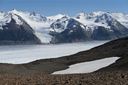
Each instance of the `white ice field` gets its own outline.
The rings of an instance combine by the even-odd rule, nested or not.
[[[81,51],[87,50],[99,45],[103,44],[109,41],[89,41],[87,42],[81,42],[75,43],[59,44],[55,44],[39,45],[20,45],[4,46],[0,46],[0,63],[6,63],[19,64],[26,63],[41,59],[51,58],[55,58],[64,56],[74,54]]]

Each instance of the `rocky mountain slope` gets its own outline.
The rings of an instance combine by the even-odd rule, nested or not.
[[[55,36],[52,39],[52,43],[56,43],[69,42],[88,41],[89,40],[106,40],[117,39],[123,37],[128,36],[128,29],[115,19],[111,17],[108,13],[104,13],[102,12],[96,15],[97,14],[92,13],[88,15],[83,13],[83,12],[81,13],[76,15],[76,16],[72,18],[66,17],[62,17],[64,18],[59,19],[51,25],[51,29],[52,29],[50,33],[52,34],[50,35]]]
[[[34,31],[26,21],[19,16],[15,14],[9,13],[4,13],[3,16],[0,16],[0,21],[1,19],[0,24],[0,44],[4,45],[9,44],[39,44],[41,43],[39,38],[35,36],[37,35],[34,34]]]
[[[14,10],[7,12],[1,12],[0,15],[2,17],[7,14],[13,14],[18,16],[24,19],[26,22],[35,32],[34,34],[40,39],[42,43],[56,43],[75,42],[81,41],[98,40],[110,40],[117,39],[119,38],[128,36],[128,16],[122,13],[111,13],[99,11],[90,13],[91,14],[86,14],[83,12],[82,12],[78,14],[73,17],[69,17],[68,15],[63,15],[59,14],[54,16],[50,16],[48,17],[38,14],[34,12],[31,13],[27,12],[17,11],[15,8]],[[6,18],[2,19],[0,19],[0,23],[3,24],[3,20],[6,21]],[[2,29],[2,25],[0,25],[1,30]]]
[[[126,22],[124,26],[124,23],[120,20],[122,19],[116,17],[118,16],[122,18],[122,16],[126,18],[125,21],[127,21],[128,20],[125,15],[122,14],[121,17],[118,13],[115,17],[112,12],[111,14],[99,11],[98,12],[94,12],[90,14],[86,14],[82,12],[78,14],[74,17],[72,18],[66,17],[59,19],[51,25],[51,29],[53,29],[51,33],[55,32],[53,33],[55,34],[51,36],[55,36],[52,39],[52,43],[70,42],[86,41],[91,40],[108,40],[117,39],[123,37],[128,36],[128,29],[126,24]],[[116,18],[120,21],[118,21],[114,18]],[[122,22],[123,24],[121,24]]]

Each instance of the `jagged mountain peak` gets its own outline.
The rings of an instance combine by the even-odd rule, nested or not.
[[[38,13],[32,12],[30,15],[36,16],[37,14]]]
[[[26,11],[27,12],[17,10],[15,9],[14,9],[11,11],[6,12],[6,14],[11,13],[11,14],[15,14],[20,16],[23,18],[25,18],[21,16],[23,16],[30,15],[30,13]]]
[[[28,22],[30,26],[33,22],[37,23],[35,22],[46,22],[47,20],[47,18],[46,17],[35,12],[29,13],[30,12],[17,11],[15,8],[14,10],[7,12],[9,13],[16,14],[20,16],[26,21],[27,21],[27,24]]]
[[[8,12],[11,13],[18,14],[20,12],[24,13],[28,13],[30,12],[25,12],[18,10],[14,9],[11,11]]]
[[[33,13],[30,13],[30,16],[37,17],[38,15],[41,19],[42,18],[46,17],[35,12],[31,12]]]
[[[62,18],[71,18],[66,14],[64,15],[63,16]]]
[[[99,22],[104,21],[105,22],[106,20],[106,22],[114,20],[114,18],[112,18],[109,14],[105,13],[100,16],[97,16],[97,20],[96,18],[95,22]]]
[[[77,14],[79,15],[86,15],[83,11],[79,13]]]
[[[110,13],[117,14],[126,15],[126,14],[119,12],[112,12]]]
[[[55,16],[64,16],[62,14],[58,14]]]
[[[128,16],[124,15],[126,14],[121,13],[117,12],[119,13],[109,13],[110,15],[111,16],[118,21],[123,25],[128,28]]]
[[[76,15],[74,16],[78,19],[80,19],[80,17],[86,17],[88,15],[83,12],[81,12]]]
[[[65,30],[66,28],[67,30],[67,26],[69,22],[70,18],[70,17],[66,15],[62,17],[63,18],[58,19],[54,22],[52,23],[50,27],[50,31],[55,31],[59,33]]]
[[[17,11],[15,8],[11,10],[16,10]]]
[[[91,12],[93,13],[86,15],[88,14],[83,14],[82,12],[81,16],[79,13],[77,16],[73,17],[73,18],[86,26],[86,25],[93,30],[94,28],[98,26],[102,26],[106,28],[110,28],[109,24],[112,19],[113,21],[113,18],[107,13],[100,11],[96,11],[98,12]],[[108,23],[108,21],[109,21],[109,22]]]
[[[48,16],[47,17],[49,20],[56,21],[56,20],[61,18],[65,15],[60,14],[56,14],[58,15]]]
[[[117,19],[121,18],[125,18],[128,19],[127,15],[126,15],[123,13],[116,12],[114,13],[109,13],[111,16]]]
[[[6,13],[2,11],[1,11],[0,13]]]
[[[91,16],[98,16],[103,14],[107,12],[97,11],[95,12],[90,13]]]
[[[0,24],[1,29],[3,29],[3,25],[4,27],[8,22],[9,24],[12,19],[15,21],[15,24],[22,25],[23,23],[19,18],[19,16],[15,14],[11,13],[5,13],[3,17],[2,15],[0,18],[1,19]]]
[[[44,16],[34,12],[30,13],[32,14],[29,14],[29,19],[30,19],[35,22],[46,22],[47,21],[47,17]]]

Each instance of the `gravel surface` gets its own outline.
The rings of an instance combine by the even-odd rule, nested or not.
[[[128,71],[117,71],[115,72],[100,72],[84,74],[76,74],[62,75],[58,75],[42,74],[32,74],[26,75],[28,74],[23,75],[19,75],[9,74],[0,75],[0,85],[128,85]]]

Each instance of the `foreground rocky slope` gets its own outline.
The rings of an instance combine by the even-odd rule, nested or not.
[[[116,72],[102,72],[94,73],[84,74],[80,74],[64,75],[56,75],[42,74],[38,74],[22,75],[0,75],[0,85],[127,85],[128,83],[128,71],[118,71]]]
[[[24,64],[0,64],[0,74],[33,74],[42,73],[46,73],[50,74],[56,71],[63,70],[63,69],[67,69],[69,65],[70,65],[82,62],[90,61],[100,59],[111,57],[115,57],[116,56],[121,58],[117,60],[117,61],[109,66],[102,69],[98,70],[98,72],[103,72],[122,71],[127,71],[128,69],[128,41],[128,37],[124,38],[123,38],[116,40],[114,40],[100,46],[94,48],[87,51],[80,52],[76,54],[70,56],[66,56],[58,58],[46,59],[39,60],[32,62]]]

